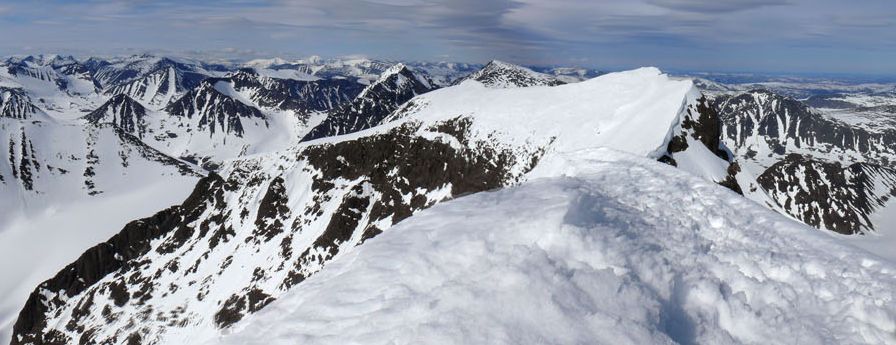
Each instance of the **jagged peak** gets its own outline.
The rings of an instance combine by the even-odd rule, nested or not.
[[[404,74],[413,73],[410,67],[402,63],[398,63],[393,65],[383,72],[375,83],[381,83],[386,81],[394,75],[400,74]]]
[[[402,63],[397,63],[383,72],[377,80],[366,87],[358,97],[359,98],[364,98],[373,90],[378,88],[382,85],[395,82],[394,81],[397,75],[405,78],[408,80],[415,80],[419,86],[428,90],[434,89],[434,84],[430,78],[424,73]]]
[[[500,60],[492,60],[484,66],[483,65],[482,71],[495,70],[493,69],[506,70],[504,69],[523,71],[528,73],[537,74],[542,74],[537,72],[536,72],[529,68],[520,65],[514,64]]]
[[[495,68],[508,68],[529,69],[522,66],[506,62],[501,60],[493,59],[483,67],[483,69],[490,68],[490,67]]]
[[[812,108],[800,101],[792,97],[778,93],[768,89],[762,88],[755,88],[750,90],[732,95],[730,99],[725,102],[724,106],[735,106],[743,102],[752,103],[761,106],[772,105],[770,106],[781,107],[798,110],[798,113],[803,113],[808,114],[813,113]]]

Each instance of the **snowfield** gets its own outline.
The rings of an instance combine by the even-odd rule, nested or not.
[[[896,266],[860,250],[838,243],[836,239],[764,208],[721,187],[665,165],[607,149],[593,149],[548,157],[531,175],[531,180],[517,187],[460,198],[424,211],[341,257],[255,315],[234,326],[233,331],[212,343],[235,344],[529,344],[896,344]]]

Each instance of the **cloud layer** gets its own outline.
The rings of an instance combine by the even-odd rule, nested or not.
[[[577,63],[606,68],[621,68],[653,64],[664,68],[739,71],[839,72],[876,73],[896,72],[896,4],[888,0],[872,0],[850,3],[837,0],[601,0],[394,0],[146,1],[141,0],[119,1],[84,1],[8,2],[0,7],[1,52],[8,55],[35,51],[92,54],[164,49],[171,51],[210,51],[230,54],[235,57],[358,54],[410,59],[477,61],[498,58],[524,63],[557,64]]]

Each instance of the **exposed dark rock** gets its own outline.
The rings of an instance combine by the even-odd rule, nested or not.
[[[883,154],[896,155],[896,129],[880,132],[872,132],[831,120],[813,112],[809,107],[797,100],[764,90],[755,90],[750,92],[730,97],[724,97],[717,101],[719,114],[725,127],[724,134],[728,141],[732,143],[732,149],[746,147],[754,142],[747,139],[758,136],[778,155],[786,154],[786,145],[791,145],[795,148],[805,148],[810,147],[822,152],[831,152],[837,150],[855,151],[873,159],[876,155]]]
[[[364,89],[364,85],[352,80],[340,78],[336,79],[304,80],[281,79],[262,76],[251,69],[243,69],[228,78],[232,82],[234,89],[247,92],[255,103],[262,107],[284,110],[293,110],[300,114],[305,114],[315,111],[328,111],[353,99]]]
[[[30,119],[36,113],[40,111],[38,107],[33,104],[31,99],[22,89],[18,88],[0,87],[0,117],[12,118],[22,120]]]
[[[837,163],[825,162],[801,155],[788,155],[785,159],[773,165],[758,177],[757,181],[782,208],[805,223],[817,227],[821,227],[845,234],[855,234],[874,230],[869,216],[890,198],[896,195],[896,171],[869,163],[856,163],[845,167]],[[882,191],[874,187],[880,185],[886,186]]]
[[[92,124],[111,123],[125,132],[142,138],[146,130],[145,115],[146,117],[146,109],[139,103],[135,101],[125,94],[120,94],[113,97],[101,106],[83,118]]]
[[[138,258],[151,249],[149,243],[153,240],[174,229],[181,220],[191,217],[195,219],[201,212],[198,206],[213,195],[216,190],[220,189],[223,180],[216,175],[211,175],[199,181],[193,192],[181,206],[175,206],[160,212],[151,217],[134,221],[126,225],[123,230],[107,241],[99,244],[86,251],[74,262],[63,269],[53,277],[42,283],[30,295],[18,317],[13,328],[14,337],[11,345],[28,344],[49,344],[54,342],[53,333],[41,333],[46,324],[46,312],[65,304],[63,294],[68,297],[76,296],[92,286],[105,276],[118,270],[133,260]]]
[[[242,137],[244,133],[242,118],[255,118],[264,119],[264,123],[268,124],[261,111],[220,92],[215,87],[216,83],[228,83],[227,79],[212,78],[206,80],[198,87],[189,91],[182,97],[169,105],[164,109],[171,115],[191,118],[195,116],[199,117],[199,130],[213,134],[217,131]]]
[[[254,232],[255,236],[263,236],[267,242],[276,235],[284,231],[284,225],[282,219],[288,218],[290,211],[286,204],[288,200],[284,181],[281,177],[277,177],[270,182],[268,189],[261,201],[259,205],[255,222],[256,228]]]
[[[302,185],[305,203],[297,210],[289,209],[294,193],[285,191],[287,183],[284,171],[267,177],[251,160],[235,165],[226,181],[215,175],[203,179],[185,202],[147,219],[131,223],[120,233],[105,243],[91,249],[77,261],[36,289],[16,324],[14,345],[29,343],[44,344],[55,327],[46,325],[55,315],[71,307],[57,299],[47,301],[42,298],[64,290],[71,304],[90,298],[114,302],[91,309],[103,310],[101,317],[119,325],[125,322],[145,325],[131,332],[141,336],[141,341],[152,343],[172,321],[145,321],[144,316],[157,314],[155,301],[178,288],[157,283],[174,275],[186,285],[195,286],[197,303],[219,303],[215,315],[206,316],[219,327],[226,327],[268,304],[283,292],[316,272],[341,249],[361,243],[416,212],[446,198],[492,189],[514,183],[539,160],[544,150],[514,151],[489,142],[470,139],[470,119],[456,118],[425,129],[412,121],[383,133],[348,141],[308,146],[298,151],[288,161],[299,162],[310,183]],[[240,269],[234,255],[260,251],[271,242],[274,251],[267,251],[282,260],[252,271],[252,285],[229,291],[217,281],[225,270],[231,274]],[[255,205],[255,192],[263,196],[258,217],[245,223],[249,228],[233,229],[246,205]],[[421,130],[438,132],[455,137],[462,147],[416,135]],[[294,248],[293,238],[310,233],[316,236],[312,246]],[[227,247],[216,244],[236,235],[270,241],[243,241]],[[86,317],[72,322],[73,329],[89,329]],[[176,262],[195,250],[198,258],[182,265]],[[228,299],[209,301],[210,296],[219,296],[222,291],[229,292]],[[228,256],[223,262],[205,261],[223,254]],[[336,209],[331,213],[324,213],[323,203]],[[107,335],[93,340],[99,343],[111,341]],[[274,290],[261,290],[262,284],[277,286]],[[119,285],[124,285],[131,296],[126,297]],[[246,232],[262,229],[258,236]]]
[[[741,169],[737,162],[732,162],[727,169],[727,174],[724,180],[718,182],[718,184],[729,189],[730,190],[741,195],[744,194],[742,189],[736,178]]]
[[[307,141],[320,138],[352,133],[378,125],[384,119],[401,105],[417,95],[425,93],[436,88],[430,79],[425,75],[400,64],[395,66],[381,76],[379,80],[365,88],[357,98],[329,112],[326,119],[320,124],[312,129],[302,140]]]

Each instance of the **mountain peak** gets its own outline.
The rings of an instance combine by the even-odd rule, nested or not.
[[[400,106],[416,96],[436,89],[433,82],[425,73],[414,70],[402,63],[398,63],[389,68],[373,83],[369,85],[352,101],[330,112],[325,120],[310,131],[302,140],[305,141],[360,131],[377,125]]]
[[[33,103],[30,97],[20,88],[14,88],[0,87],[0,117],[10,118],[23,120],[32,118],[35,114],[42,114],[42,111],[35,105]]]
[[[110,123],[124,131],[142,138],[145,131],[145,126],[146,108],[138,102],[126,94],[117,94],[109,99],[101,106],[92,112],[82,118],[95,125],[99,124]]]
[[[509,88],[539,86],[553,86],[565,84],[553,76],[537,72],[525,67],[498,60],[492,60],[481,69],[465,78],[461,79],[458,83],[468,80],[474,80],[479,82],[490,88]]]

